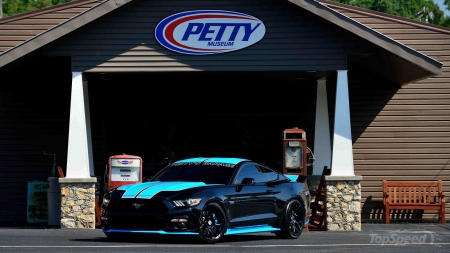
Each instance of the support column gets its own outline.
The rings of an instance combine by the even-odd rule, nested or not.
[[[331,166],[331,176],[325,176],[325,184],[326,204],[325,208],[326,218],[326,229],[332,231],[361,231],[361,189],[360,182],[363,177],[354,175],[354,170],[352,144],[349,98],[347,70],[338,70],[337,75],[336,101],[335,110],[332,159]]]
[[[347,69],[338,71],[337,81],[334,123],[333,146],[333,151],[331,169],[332,167],[331,176],[354,176],[353,154],[352,147],[351,125],[350,116],[348,84]]]
[[[313,175],[321,175],[323,170],[324,166],[330,167],[331,163],[331,144],[330,133],[328,107],[327,96],[326,81],[326,77],[317,81],[317,90],[316,109],[315,128],[314,149],[314,153],[315,159],[314,166]]]
[[[326,81],[326,77],[323,78],[317,81],[316,111],[315,120],[314,149],[314,154],[315,158],[312,175],[308,175],[308,184],[309,190],[314,191],[318,190],[318,187],[322,178],[321,177],[323,170],[324,166],[330,167],[331,163],[331,149],[330,126],[328,108],[328,103]]]
[[[61,228],[95,228],[95,185],[97,180],[94,176],[91,134],[87,82],[83,80],[82,72],[73,72],[69,131],[68,151],[66,173],[66,177],[59,179],[61,190]]]

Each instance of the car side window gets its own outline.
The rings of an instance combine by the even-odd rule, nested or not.
[[[253,178],[255,183],[259,183],[266,182],[266,176],[261,168],[257,167],[254,165],[247,165],[242,168],[241,168],[236,177],[234,181],[235,184],[240,184],[244,178]]]
[[[278,173],[274,171],[273,170],[266,167],[262,167],[262,166],[260,167],[264,174],[265,174],[266,182],[273,181],[278,179]]]

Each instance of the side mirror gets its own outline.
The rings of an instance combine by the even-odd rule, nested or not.
[[[255,182],[254,178],[244,178],[241,183],[243,185],[251,185],[255,184]]]

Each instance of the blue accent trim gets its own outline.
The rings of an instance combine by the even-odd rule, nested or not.
[[[206,160],[208,158],[199,157],[197,158],[192,158],[181,160],[174,162],[174,164],[181,163],[200,163]]]
[[[164,234],[183,235],[197,235],[198,237],[198,233],[196,232],[169,232],[161,230],[123,230],[113,229],[109,229],[107,230],[103,230],[103,232],[108,233],[136,233],[155,234]]]
[[[206,184],[202,182],[164,182],[154,187],[145,189],[142,193],[135,197],[142,198],[146,198],[150,199],[151,198],[158,193],[162,191],[179,191],[191,188],[206,186]]]
[[[148,188],[153,187],[159,184],[161,182],[157,181],[154,181],[156,182],[149,182],[138,184],[133,184],[121,186],[117,189],[120,190],[124,190],[126,191],[122,197],[128,198],[132,198],[134,197],[144,190]]]
[[[267,225],[255,225],[257,226],[253,226],[239,227],[231,229],[229,228],[225,234],[226,235],[242,234],[247,233],[252,233],[267,232],[271,232],[280,231],[280,229],[279,228],[275,228],[271,226]]]
[[[149,199],[160,192],[165,191],[179,191],[191,188],[206,186],[211,186],[216,184],[206,184],[203,182],[164,182],[157,181],[153,182],[149,182],[140,184],[126,185],[128,187],[120,187],[119,189],[127,191],[122,195],[122,198],[145,198]]]
[[[292,181],[297,181],[297,180],[299,176],[300,175],[285,174],[283,175],[285,176]]]
[[[275,228],[268,225],[257,225],[255,226],[250,226],[233,228],[233,229],[229,228],[225,234],[226,235],[230,235],[250,233],[273,232],[280,231],[280,229],[279,228]],[[183,235],[198,235],[198,232],[182,232],[157,230],[128,230],[110,229],[106,229],[108,230],[103,230],[103,232],[108,233],[133,233],[156,234],[162,234]]]
[[[244,161],[248,161],[247,159],[237,158],[225,158],[218,157],[214,158],[210,158],[205,161],[205,162],[214,163],[224,163],[236,165],[237,164],[240,162]]]

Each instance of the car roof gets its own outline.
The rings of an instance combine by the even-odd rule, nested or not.
[[[214,163],[223,163],[228,164],[235,165],[241,162],[247,161],[251,161],[250,160],[241,158],[236,158],[216,157],[196,157],[198,158],[193,158],[185,159],[174,162],[174,164],[185,163],[209,163],[207,164]]]

